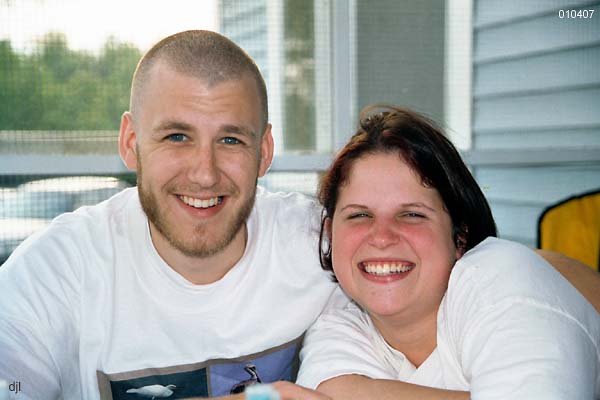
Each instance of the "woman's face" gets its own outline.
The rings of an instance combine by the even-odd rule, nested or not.
[[[403,160],[397,153],[379,153],[372,155],[367,155],[354,162],[347,183],[340,188],[337,205],[331,225],[332,243],[332,262],[337,279],[346,292],[376,319],[393,318],[408,322],[435,317],[442,298],[446,290],[451,268],[460,255],[453,241],[451,219],[437,190],[423,186],[420,178]]]

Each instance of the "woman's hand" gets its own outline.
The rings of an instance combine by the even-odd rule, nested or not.
[[[322,393],[285,381],[277,381],[279,382],[270,383],[269,385],[278,392],[281,397],[281,400],[333,400],[332,398]],[[242,393],[243,394],[239,394],[221,397],[214,400],[246,400],[246,395]],[[201,400],[201,398],[190,398],[187,400]]]

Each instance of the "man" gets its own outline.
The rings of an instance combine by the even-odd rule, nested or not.
[[[123,115],[118,149],[126,165],[138,173],[138,189],[128,189],[101,204],[58,217],[46,230],[25,241],[0,270],[0,379],[20,383],[19,399],[116,399],[209,397],[224,396],[242,400],[244,387],[255,383],[293,380],[301,337],[334,292],[334,285],[318,265],[317,240],[319,210],[311,200],[296,194],[273,194],[256,188],[257,178],[265,174],[273,157],[273,140],[269,123],[265,84],[255,64],[237,45],[217,33],[190,30],[163,39],[141,59],[133,78],[130,111]],[[324,400],[325,396],[283,381],[274,385],[284,399]]]
[[[213,32],[188,31],[166,38],[153,47],[140,61],[133,79],[130,110],[123,115],[118,146],[126,166],[138,172],[138,188],[125,191],[99,205],[58,217],[48,229],[23,243],[0,270],[0,379],[20,382],[20,399],[106,399],[221,396],[243,391],[246,384],[293,379],[302,335],[315,319],[335,288],[318,265],[317,247],[318,213],[313,202],[302,196],[257,192],[257,178],[265,174],[273,157],[273,140],[268,119],[266,87],[256,65],[236,44]],[[326,398],[310,391],[280,383],[307,400]]]

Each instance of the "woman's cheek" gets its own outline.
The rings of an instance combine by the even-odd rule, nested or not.
[[[334,267],[342,273],[342,270],[348,270],[352,268],[353,260],[359,250],[364,244],[367,239],[368,233],[368,228],[364,226],[345,224],[335,224],[334,222],[332,229],[332,262]],[[338,271],[335,271],[337,276]]]

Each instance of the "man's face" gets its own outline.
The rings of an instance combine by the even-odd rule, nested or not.
[[[266,172],[272,158],[272,140],[269,126],[261,133],[261,107],[255,82],[250,78],[222,82],[210,87],[203,80],[177,72],[164,63],[158,62],[152,69],[150,79],[145,86],[137,115],[130,117],[132,135],[123,134],[128,128],[122,126],[121,152],[128,166],[138,170],[138,187],[141,204],[149,219],[153,242],[160,254],[175,250],[188,257],[208,257],[224,251],[243,252],[245,244],[245,222],[254,203],[257,178]]]

